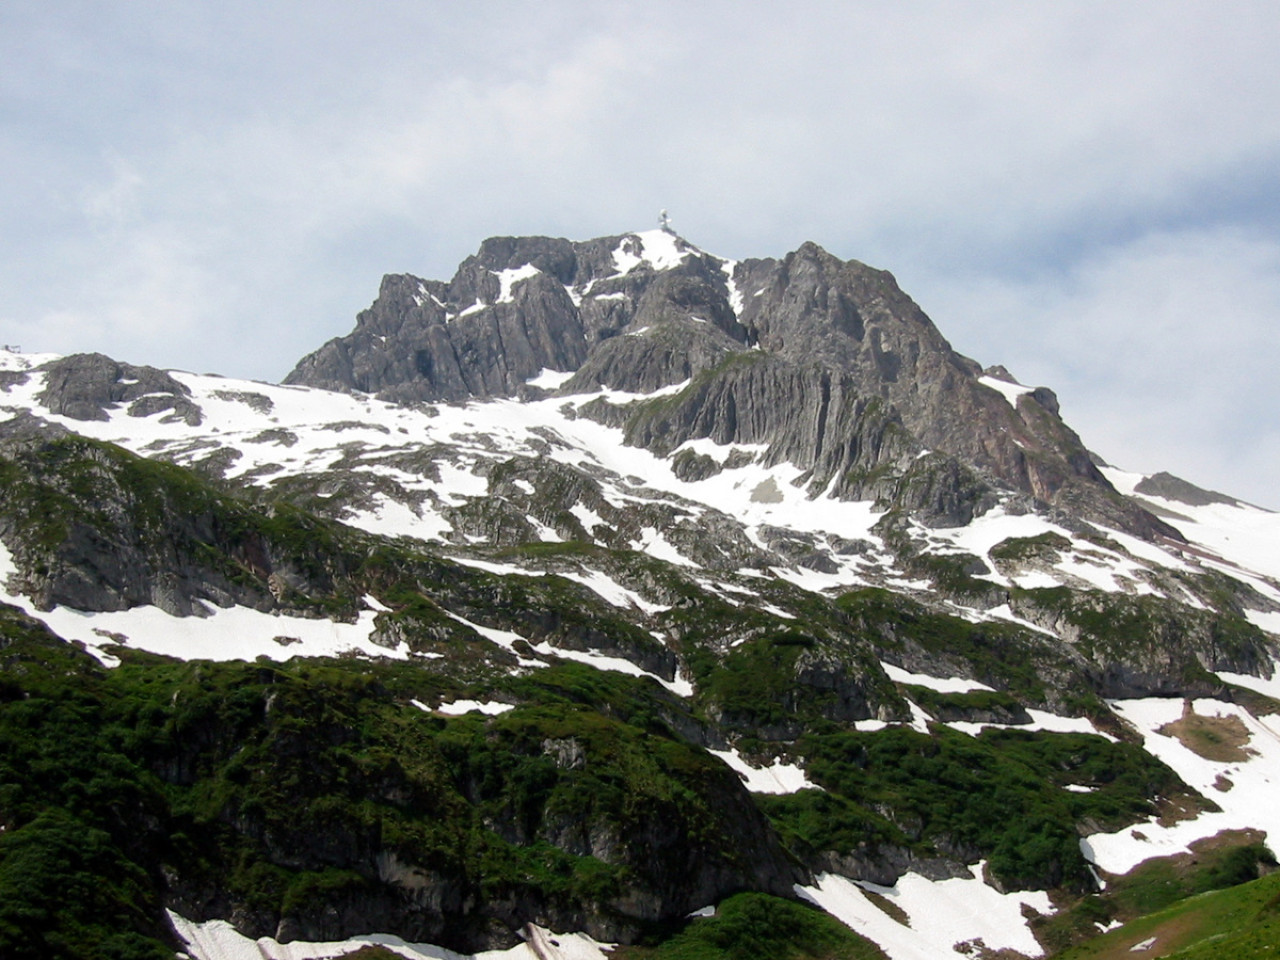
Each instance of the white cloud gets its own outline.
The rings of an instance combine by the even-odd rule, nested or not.
[[[86,217],[93,223],[108,229],[118,229],[139,217],[138,196],[144,181],[137,171],[121,157],[112,157],[109,162],[110,170],[109,182],[87,188],[84,195],[83,208]]]
[[[1273,480],[1280,463],[1280,384],[1273,375],[1280,366],[1280,342],[1274,335],[1280,312],[1280,241],[1230,228],[1153,234],[1127,244],[1098,251],[1066,270],[1024,279],[945,280],[932,290],[933,315],[950,319],[948,331],[956,346],[986,364],[1002,362],[1025,382],[1053,385],[1063,401],[1063,413],[1095,450],[1119,465],[1151,472],[1167,468],[1197,482],[1278,507]]]
[[[806,239],[894,271],[950,336],[987,363],[1005,359],[1025,377],[1041,369],[1076,418],[1114,406],[1081,429],[1106,454],[1109,443],[1138,452],[1144,427],[1174,414],[1188,446],[1217,450],[1235,436],[1234,463],[1269,447],[1259,410],[1272,417],[1269,345],[1257,336],[1273,313],[1269,235],[1279,227],[1280,23],[1270,2],[1098,2],[954,4],[933,0],[858,3],[590,5],[557,0],[535,5],[295,2],[149,3],[67,9],[17,0],[0,10],[5,181],[0,184],[0,339],[59,350],[96,348],[129,359],[267,378],[282,376],[299,356],[349,328],[386,271],[445,277],[491,233],[552,233],[581,238],[648,226],[663,206],[692,241],[729,256],[780,256]],[[1211,314],[1231,289],[1235,320],[1207,342],[1194,318]],[[1004,342],[976,336],[978,316],[1052,319],[1003,324]]]

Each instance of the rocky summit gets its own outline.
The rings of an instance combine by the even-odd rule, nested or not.
[[[5,957],[435,957],[497,950],[515,958],[968,957],[1158,955],[1249,956],[1250,943],[1277,944],[1274,782],[1280,782],[1280,516],[1161,472],[1147,476],[1101,462],[1064,421],[1053,392],[959,355],[890,274],[808,244],[780,259],[727,261],[662,230],[583,241],[491,238],[447,282],[392,274],[351,331],[302,359],[281,385],[135,366],[102,355],[0,354],[0,952]]]
[[[559,390],[569,395],[600,389],[647,395],[667,387],[681,387],[666,403],[587,412],[622,429],[628,443],[665,454],[691,440],[709,439],[720,445],[765,444],[768,463],[791,462],[806,471],[808,491],[848,499],[904,500],[916,515],[946,526],[966,523],[991,502],[998,487],[1146,535],[1178,536],[1177,531],[1116,494],[1060,414],[1051,389],[1023,389],[1002,369],[987,371],[955,351],[889,273],[836,258],[812,243],[779,260],[727,261],[705,253],[665,230],[579,243],[547,238],[499,238],[486,241],[447,284],[401,275],[384,277],[378,300],[358,317],[356,329],[303,359],[284,382],[368,394],[398,402],[529,396],[529,382],[545,370],[574,374]]]

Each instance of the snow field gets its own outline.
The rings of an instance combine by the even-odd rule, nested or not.
[[[76,421],[48,414],[35,400],[45,379],[38,373],[8,392],[6,409],[28,408],[79,433],[116,442],[144,455],[165,448],[188,460],[208,454],[211,440],[240,452],[228,472],[229,478],[272,467],[257,483],[286,474],[322,470],[349,455],[352,443],[366,445],[356,455],[371,461],[365,469],[396,475],[407,490],[432,490],[444,503],[460,504],[488,494],[487,482],[474,465],[436,458],[440,482],[372,462],[400,452],[413,453],[435,443],[460,445],[476,457],[538,456],[542,435],[559,439],[550,454],[563,462],[602,468],[623,480],[726,512],[746,525],[749,536],[766,522],[810,533],[877,540],[870,529],[879,517],[871,504],[810,497],[792,483],[802,472],[788,463],[767,468],[756,462],[694,483],[678,480],[668,462],[640,449],[622,446],[620,432],[580,417],[570,419],[564,411],[603,395],[619,403],[640,397],[608,392],[522,403],[504,400],[416,408],[400,407],[361,396],[175,372],[206,416],[200,427],[164,421],[165,414],[121,420],[124,410],[118,406],[109,421]],[[1261,570],[1280,570],[1280,515],[1246,507],[1184,508],[1201,518],[1186,531],[1213,549],[1241,551]],[[1067,555],[1058,565],[1064,579],[1079,578],[1101,590],[1152,592],[1141,576],[1147,563],[1187,571],[1195,568],[1162,548],[1107,530],[1136,560],[1096,546]],[[1035,515],[1010,515],[999,506],[963,529],[926,531],[930,540],[985,557],[993,546],[1007,538],[1065,531]],[[428,501],[416,509],[378,494],[370,508],[351,512],[347,521],[372,532],[441,541],[451,535],[450,525]],[[821,591],[864,584],[869,557],[840,558],[841,570],[833,576],[793,567],[775,571],[803,588]],[[688,566],[692,562],[655,531],[636,545],[661,558]],[[684,445],[723,463],[734,449],[702,439]],[[1049,586],[1060,581],[1049,572],[1039,571],[1018,576],[1020,587]],[[267,429],[289,430],[296,443],[252,442]],[[546,371],[529,382],[550,388],[562,384],[572,373]],[[1280,629],[1280,616],[1251,612],[1250,619],[1265,629]],[[1130,490],[1140,477],[1111,471],[1111,478]],[[631,498],[606,482],[605,494],[615,505]],[[5,354],[9,366],[53,359]],[[1250,580],[1255,587],[1280,599],[1280,590],[1263,580]],[[588,528],[598,519],[579,504],[576,511]],[[657,230],[656,250],[672,240]],[[560,539],[550,528],[541,531],[542,539]],[[678,391],[684,384],[673,384],[654,395]],[[738,450],[759,455],[759,449],[739,445]],[[991,573],[992,581],[1013,584]],[[910,590],[916,583],[895,584]]]
[[[119,404],[108,421],[76,421],[50,414],[34,399],[44,386],[44,374],[33,373],[27,383],[12,386],[3,398],[5,410],[28,409],[84,435],[117,443],[142,454],[188,446],[185,460],[211,452],[210,440],[241,453],[227,473],[231,478],[276,464],[285,474],[321,470],[345,456],[347,444],[366,444],[364,456],[416,450],[433,443],[465,444],[472,437],[476,456],[537,455],[532,430],[551,430],[565,441],[552,455],[568,463],[594,463],[622,478],[633,477],[652,490],[675,495],[725,511],[752,529],[769,522],[812,533],[876,539],[869,530],[879,517],[870,504],[809,497],[792,483],[802,471],[786,463],[767,468],[755,463],[692,483],[674,477],[668,462],[642,450],[621,446],[621,432],[579,417],[570,421],[561,408],[574,397],[527,403],[502,400],[420,408],[399,407],[366,397],[171,371],[173,378],[188,387],[206,417],[200,426],[165,421],[166,413],[128,418]],[[1280,515],[1245,505],[1214,504],[1198,507],[1147,497],[1151,503],[1190,518],[1177,521],[1191,539],[1262,574],[1280,576]],[[1137,561],[1095,546],[1064,558],[1058,567],[1066,577],[1078,577],[1101,589],[1151,591],[1139,575],[1146,563],[1191,572],[1195,566],[1161,548],[1114,531],[1108,531]],[[998,507],[963,529],[928,531],[929,538],[981,556],[1006,537],[1065,531],[1034,515],[1014,516]],[[446,537],[450,526],[427,503],[419,512],[383,498],[371,510],[354,513],[349,521],[372,532],[410,535],[429,540]],[[487,481],[472,470],[439,459],[440,484],[406,473],[400,481],[410,489],[433,489],[453,504],[487,495]],[[644,259],[663,270],[689,254],[676,249],[674,238],[659,230],[638,234]],[[865,582],[856,574],[862,559],[849,561],[836,577],[824,580],[808,571],[793,571],[789,577],[808,589],[822,590]],[[22,370],[55,359],[55,355],[0,354],[0,368]],[[292,446],[251,441],[268,428],[287,430],[298,438]],[[1104,473],[1123,492],[1131,492],[1142,476],[1107,468]],[[723,462],[734,449],[701,440],[685,445]],[[530,383],[554,389],[573,374],[546,370]],[[506,292],[536,271],[528,267],[501,273]],[[1266,630],[1280,628],[1280,616],[1253,612],[1250,619]],[[1018,578],[1020,586],[1049,586],[1051,575],[1041,572]],[[576,397],[576,406],[602,395],[621,403],[641,397],[607,392]],[[783,498],[777,502],[751,496],[769,480]],[[681,555],[667,543],[652,543],[656,555],[674,560]],[[1258,578],[1251,585],[1280,600],[1280,588]],[[992,387],[1019,394],[1030,389],[992,380]],[[656,393],[662,395],[684,388],[678,383]],[[1246,572],[1227,565],[1229,574],[1248,577]],[[480,437],[497,446],[488,450]]]
[[[1104,475],[1119,491],[1178,515],[1169,521],[1194,543],[1202,545],[1225,558],[1257,572],[1275,578],[1280,578],[1280,514],[1244,503],[1233,504],[1213,503],[1201,507],[1136,492],[1134,488],[1144,479],[1144,475],[1112,468],[1103,468]]]
[[[1110,834],[1095,834],[1080,841],[1085,856],[1105,871],[1122,875],[1147,858],[1187,852],[1195,841],[1213,836],[1222,831],[1252,828],[1266,831],[1269,845],[1274,849],[1280,836],[1280,806],[1275,801],[1280,785],[1280,716],[1255,717],[1239,705],[1204,699],[1192,702],[1194,713],[1203,717],[1235,717],[1249,734],[1245,749],[1253,755],[1242,761],[1219,762],[1200,757],[1172,736],[1157,731],[1183,717],[1184,702],[1177,699],[1148,698],[1110,702],[1112,709],[1142,734],[1144,749],[1170,766],[1185,782],[1222,808],[1219,813],[1207,813],[1163,828],[1156,819]]]
[[[974,953],[957,951],[954,946],[980,939],[988,950],[1012,949],[1031,957],[1043,956],[1043,950],[1031,933],[1022,914],[1024,904],[1043,914],[1054,912],[1046,892],[1000,893],[981,880],[983,863],[971,868],[971,877],[934,882],[911,872],[903,876],[893,888],[863,882],[856,883],[836,874],[821,874],[813,886],[796,886],[796,892],[836,917],[856,932],[878,944],[894,960],[937,960],[948,957],[972,957]],[[906,913],[909,925],[905,926],[881,909],[867,895],[868,891],[881,895]]]

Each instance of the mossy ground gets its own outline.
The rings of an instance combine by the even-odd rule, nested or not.
[[[1280,873],[1225,888],[1193,895],[1127,923],[1123,927],[1052,955],[1053,960],[1127,960],[1135,956],[1166,957],[1176,956],[1181,960],[1259,960],[1280,955]],[[1135,952],[1135,946],[1149,942],[1149,947]]]
[[[1178,909],[1190,898],[1197,899],[1210,892],[1249,883],[1276,866],[1258,831],[1228,831],[1193,844],[1193,853],[1147,860],[1123,876],[1108,878],[1106,890],[1062,903],[1059,912],[1036,922],[1034,929],[1038,938],[1051,950],[1073,957],[1094,956],[1086,950],[1099,936],[1099,926],[1122,922],[1137,930],[1146,930],[1146,919],[1151,915]],[[1073,944],[1082,948],[1079,954],[1069,951]]]
[[[1152,797],[1186,790],[1169,769],[1136,747],[1089,735],[1035,733],[1015,730],[988,730],[976,739],[938,726],[927,735],[902,727],[871,733],[810,733],[797,746],[807,758],[809,777],[846,803],[820,813],[813,806],[833,807],[833,801],[804,793],[765,804],[780,825],[810,848],[852,852],[857,846],[889,841],[918,848],[923,853],[945,852],[968,859],[986,858],[994,875],[1010,889],[1064,886],[1086,890],[1090,880],[1079,847],[1076,824],[1086,821],[1119,826],[1155,812]],[[1095,785],[1093,793],[1076,793],[1062,789],[1071,782]]]
[[[743,893],[721,902],[714,917],[693,919],[658,945],[625,947],[613,951],[611,956],[620,960],[773,960],[888,960],[880,948],[821,911],[807,905],[758,894]]]

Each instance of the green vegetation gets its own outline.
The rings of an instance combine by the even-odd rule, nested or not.
[[[161,960],[174,955],[154,934],[159,928],[160,900],[147,872],[127,857],[108,833],[56,807],[17,828],[0,835],[0,953],[12,960],[53,956],[134,960]]]
[[[1243,871],[1235,875],[1235,882],[1224,889],[1205,888],[1210,891],[1184,897],[1129,921],[1121,928],[1052,954],[1054,960],[1117,960],[1134,956],[1133,946],[1154,939],[1149,956],[1175,956],[1189,960],[1257,960],[1274,957],[1280,947],[1280,872],[1257,879],[1256,866],[1247,877]],[[1103,906],[1092,908],[1100,923],[1110,914]],[[1048,942],[1052,945],[1059,930],[1049,930]],[[1249,857],[1233,854],[1231,858],[1242,863]]]
[[[1071,541],[1062,535],[1050,531],[1031,537],[1014,537],[1008,538],[995,545],[988,553],[993,560],[1001,561],[1022,562],[1032,560],[1039,560],[1045,562],[1054,562],[1060,553],[1071,549]]]
[[[843,594],[837,601],[838,608],[862,631],[875,637],[880,645],[890,649],[909,639],[929,652],[961,659],[970,664],[976,678],[989,685],[1005,690],[1026,704],[1042,703],[1046,693],[1043,673],[1064,664],[1061,653],[1030,632],[1013,624],[975,624],[958,617],[931,612],[914,601],[880,588],[864,588]],[[1092,699],[1082,684],[1076,695],[1083,705]]]
[[[433,716],[406,702],[484,693],[414,663],[308,660],[283,663],[181,663],[125,649],[121,666],[109,672],[16,612],[0,608],[5,668],[0,712],[0,956],[161,956],[161,890],[177,881],[185,890],[215,892],[274,925],[281,917],[303,922],[328,907],[367,902],[378,895],[381,862],[430,866],[431,875],[455,887],[482,904],[518,898],[556,912],[589,903],[605,913],[628,891],[659,888],[684,872],[703,868],[719,876],[752,876],[743,850],[758,849],[769,828],[723,764],[669,732],[649,681],[568,664],[501,680],[507,696],[531,702],[497,718]],[[608,863],[591,853],[610,848]]]
[[[818,909],[806,905],[759,894],[743,893],[729,898],[721,903],[713,917],[695,919],[657,947],[625,947],[616,950],[610,955],[620,960],[811,960],[885,960],[886,956],[879,948]]]
[[[1217,682],[1200,664],[1199,656],[1209,663],[1249,663],[1266,657],[1267,642],[1263,633],[1241,615],[1197,609],[1154,595],[1135,596],[1094,590],[1074,591],[1063,586],[1013,591],[1014,611],[1023,609],[1043,611],[1054,615],[1078,632],[1077,647],[1095,660],[1131,660],[1145,656],[1179,663],[1183,683],[1205,682],[1215,686]]]
[[[789,794],[763,794],[756,797],[757,804],[767,814],[786,846],[803,860],[811,862],[823,851],[833,851],[839,854],[872,853],[882,846],[893,845],[909,846],[910,842],[899,827],[883,815],[861,806],[844,795],[826,790],[811,789]]]
[[[831,849],[844,854],[889,841],[970,861],[985,856],[994,875],[1008,888],[1066,886],[1084,890],[1090,883],[1078,843],[1077,823],[1087,820],[1118,827],[1155,812],[1152,797],[1177,794],[1186,789],[1169,769],[1132,745],[1111,742],[1097,736],[989,730],[976,739],[937,726],[930,736],[900,727],[873,733],[809,733],[797,745],[808,760],[809,777],[843,799],[837,802],[803,794],[763,804],[785,837],[797,839],[802,849]],[[1062,789],[1063,784],[1083,782],[1098,786],[1093,793],[1074,793]]]

